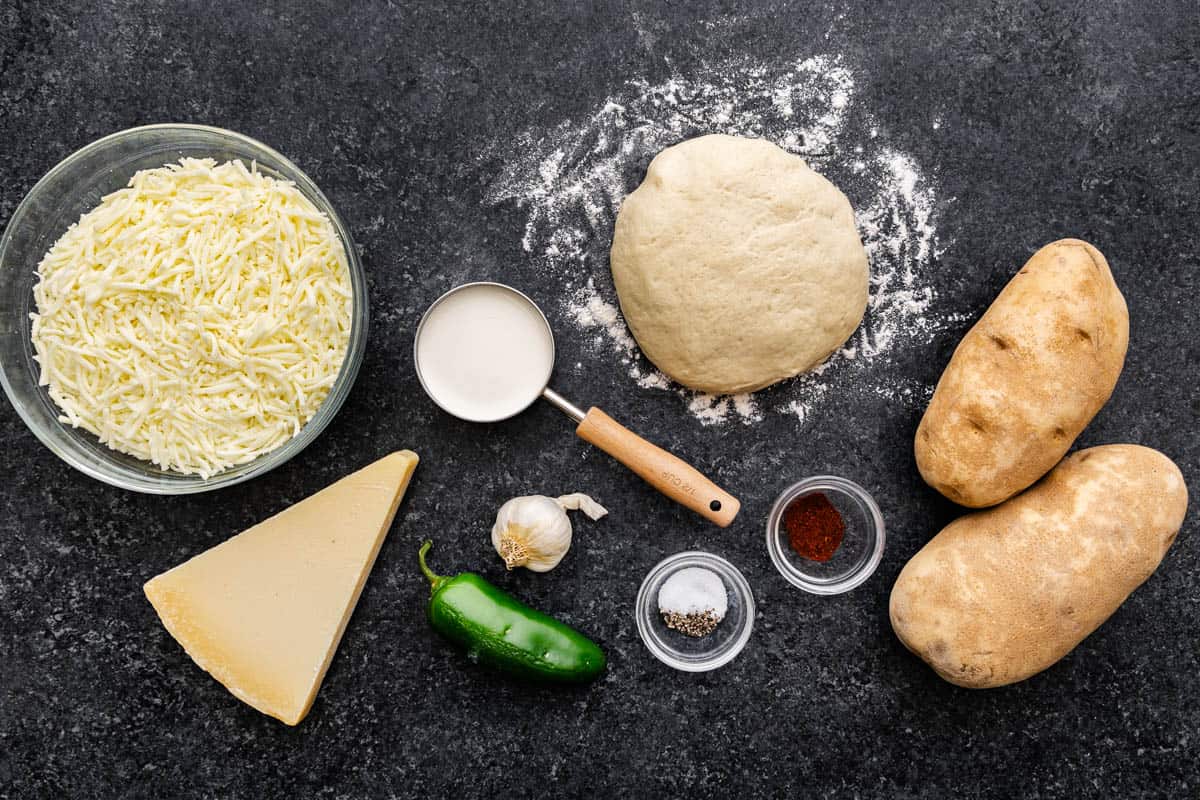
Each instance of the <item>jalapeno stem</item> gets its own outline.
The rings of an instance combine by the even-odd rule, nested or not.
[[[431,584],[431,594],[437,591],[440,586],[450,579],[448,576],[441,576],[433,573],[426,563],[426,555],[433,545],[431,540],[424,541],[419,550],[419,563],[421,571]]]

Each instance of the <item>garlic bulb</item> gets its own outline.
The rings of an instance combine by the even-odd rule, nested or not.
[[[491,534],[494,547],[505,562],[508,569],[521,566],[536,572],[545,572],[554,568],[568,552],[572,538],[572,528],[566,510],[581,510],[594,521],[608,514],[605,509],[585,494],[576,493],[554,498],[538,495],[519,497],[508,501],[500,508]]]

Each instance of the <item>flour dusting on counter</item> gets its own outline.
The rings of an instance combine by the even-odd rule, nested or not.
[[[839,57],[824,55],[802,60],[779,72],[741,60],[659,82],[633,79],[584,119],[567,121],[542,134],[530,132],[496,151],[507,165],[490,188],[488,202],[515,201],[526,213],[522,247],[565,285],[564,315],[588,336],[599,353],[617,356],[638,387],[676,392],[689,412],[706,425],[735,420],[750,425],[767,412],[791,414],[805,423],[834,386],[838,395],[880,396],[897,401],[922,401],[928,389],[903,378],[895,357],[911,344],[921,342],[952,320],[933,314],[934,295],[929,274],[939,255],[936,189],[912,156],[888,144],[869,110],[857,101],[855,76]],[[619,310],[608,264],[613,225],[622,199],[639,184],[651,159],[663,149],[693,136],[719,132],[767,139],[804,158],[850,197],[871,265],[870,296],[862,325],[840,350],[814,370],[756,394],[721,397],[691,391],[671,381],[643,357]]]

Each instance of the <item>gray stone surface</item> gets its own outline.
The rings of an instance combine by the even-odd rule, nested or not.
[[[957,511],[919,481],[910,452],[920,404],[832,399],[805,426],[777,413],[754,425],[701,426],[675,394],[635,388],[620,364],[580,341],[553,305],[561,286],[520,247],[525,215],[515,205],[484,202],[500,163],[491,144],[587,115],[628,79],[685,75],[705,58],[749,53],[765,63],[839,52],[881,127],[938,180],[944,251],[933,266],[940,300],[965,316],[904,357],[909,376],[931,387],[961,333],[1035,247],[1066,234],[1094,240],[1107,255],[1130,304],[1133,343],[1119,388],[1079,444],[1133,441],[1164,449],[1193,483],[1199,468],[1197,346],[1200,27],[1194,3],[1058,2],[626,3],[316,3],[6,2],[0,13],[0,221],[53,163],[100,135],[147,122],[196,121],[243,131],[290,155],[325,190],[350,224],[371,278],[373,326],[361,378],[340,416],[305,453],[269,475],[212,496],[165,498],[126,494],[68,470],[35,440],[6,403],[0,411],[0,797],[771,796],[888,797],[1185,797],[1199,793],[1200,556],[1193,515],[1160,569],[1108,623],[1053,669],[1013,688],[973,693],[945,684],[897,642],[887,622],[887,592],[906,559]],[[141,596],[142,581],[399,446],[419,450],[423,463],[309,719],[292,730],[247,708],[191,664]],[[596,404],[709,470],[745,502],[736,525],[720,532],[657,496],[616,464],[573,438],[568,422],[544,404],[501,426],[474,426],[447,418],[421,395],[410,361],[411,332],[422,308],[454,283],[492,277],[523,285],[552,310],[563,366],[555,382],[566,395]],[[554,689],[514,684],[475,667],[431,633],[422,612],[428,588],[415,569],[415,547],[427,535],[439,542],[433,562],[444,572],[473,569],[595,636],[611,656],[608,674],[588,688]],[[792,590],[771,568],[760,529],[773,496],[788,482],[819,471],[847,475],[874,491],[889,523],[889,547],[876,577],[851,595],[822,599]],[[663,556],[692,547],[728,556],[749,577],[760,605],[755,634],[741,658],[711,675],[677,674],[655,661],[638,640],[631,609],[642,575]],[[517,493],[589,490],[613,511],[602,523],[578,523],[575,548],[551,574],[505,573],[485,537],[495,507]]]

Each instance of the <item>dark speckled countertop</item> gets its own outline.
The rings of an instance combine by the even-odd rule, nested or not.
[[[648,797],[1194,797],[1200,794],[1200,555],[1194,513],[1157,573],[1102,628],[1054,668],[1015,687],[974,693],[945,684],[900,645],[887,624],[887,594],[904,561],[957,512],[918,479],[910,447],[923,400],[961,334],[1036,247],[1064,235],[1090,239],[1106,253],[1130,306],[1133,342],[1118,389],[1078,444],[1133,441],[1165,450],[1198,488],[1200,232],[1200,17],[1192,0],[987,2],[392,3],[70,2],[0,2],[0,222],[49,167],[90,140],[127,127],[166,120],[208,123],[252,135],[292,157],[327,193],[352,228],[370,278],[373,327],[361,376],[339,417],[304,453],[269,475],[211,496],[156,498],[113,489],[67,469],[30,434],[7,403],[0,410],[0,797],[314,797],[579,796]],[[611,348],[595,346],[559,303],[565,278],[522,247],[529,207],[490,199],[497,175],[542,132],[584,123],[625,87],[691,79],[717,61],[778,69],[813,56],[836,57],[881,137],[912,160],[935,191],[939,250],[923,270],[945,324],[891,356],[917,393],[899,398],[832,380],[805,420],[781,412],[768,392],[761,421],[702,425],[676,393],[637,386]],[[419,450],[423,462],[310,716],[293,730],[244,706],[194,666],[164,630],[140,592],[144,580],[400,446]],[[501,426],[472,426],[441,415],[420,392],[410,361],[411,332],[422,308],[452,284],[486,277],[518,283],[545,304],[559,334],[561,392],[602,407],[707,469],[745,502],[735,526],[721,532],[673,505],[571,435],[568,423],[544,404]],[[473,569],[592,634],[611,655],[607,677],[584,689],[547,689],[514,684],[481,671],[433,635],[421,613],[428,587],[415,571],[415,546],[425,535],[437,538],[439,570]],[[789,481],[820,471],[851,476],[875,493],[890,526],[887,552],[875,578],[849,595],[823,599],[791,589],[770,565],[760,529],[773,496]],[[639,641],[631,612],[640,579],[664,555],[697,546],[726,556],[745,572],[760,602],[754,638],[737,661],[705,676],[675,673],[653,659]],[[602,523],[577,523],[576,545],[561,567],[546,576],[504,572],[485,535],[496,506],[517,493],[589,491],[613,511]],[[572,280],[588,270],[606,287],[605,220]],[[867,369],[846,373],[845,381],[873,381]],[[723,127],[701,119],[687,134]]]

